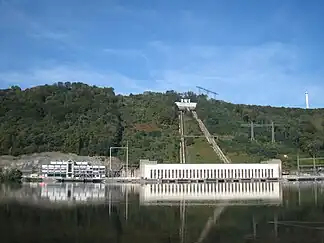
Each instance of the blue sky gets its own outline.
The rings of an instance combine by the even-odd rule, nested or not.
[[[311,107],[324,107],[324,79],[324,33],[323,29],[324,17],[324,2],[320,0],[226,0],[222,1],[212,0],[199,1],[161,0],[122,1],[104,0],[81,1],[77,0],[0,0],[0,88],[6,88],[12,85],[18,85],[24,88],[61,81],[78,81],[101,86],[112,86],[118,94],[139,93],[147,90],[158,91],[175,90],[180,92],[191,90],[197,92],[196,85],[201,86],[219,93],[219,99],[237,103],[283,106],[304,107],[304,91],[309,91]]]

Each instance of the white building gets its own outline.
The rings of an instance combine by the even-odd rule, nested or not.
[[[269,163],[255,164],[257,163],[249,164],[244,163],[236,164],[165,164],[149,163],[145,162],[141,164],[141,178],[148,180],[242,180],[244,179],[249,180],[253,179],[260,180],[279,179],[281,176],[281,163]]]
[[[105,166],[97,165],[92,165],[88,162],[84,162],[62,161],[56,161],[54,162],[50,162],[50,164],[46,164],[41,166],[41,173],[43,177],[62,178],[62,179],[66,178],[85,179],[91,178],[96,179],[98,179],[105,178],[106,172],[106,168]]]
[[[197,103],[193,102],[192,103],[190,99],[181,99],[181,101],[179,102],[175,102],[175,103],[177,106],[179,110],[185,110],[189,109],[190,110],[194,110],[196,109]]]

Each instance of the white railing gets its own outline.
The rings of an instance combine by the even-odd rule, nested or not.
[[[185,147],[184,132],[184,124],[183,115],[183,111],[180,111],[180,134],[181,138],[180,149],[180,163],[186,163]]]

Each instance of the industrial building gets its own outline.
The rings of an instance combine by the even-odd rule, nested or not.
[[[145,180],[176,180],[174,181],[183,180],[191,180],[195,181],[208,180],[222,181],[235,180],[277,180],[281,178],[281,162],[274,163],[248,164],[244,163],[236,164],[159,164],[155,162],[147,161],[142,161],[140,168],[141,178]]]
[[[101,165],[92,165],[88,162],[75,162],[70,160],[68,161],[54,161],[49,164],[45,164],[41,166],[41,173],[42,177],[46,178],[63,179],[83,180],[94,179],[104,179],[106,176],[106,167]]]

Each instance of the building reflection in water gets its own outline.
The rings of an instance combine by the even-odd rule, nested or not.
[[[215,205],[219,205],[224,204],[228,205],[233,204],[269,204],[281,204],[282,200],[282,186],[280,182],[245,182],[241,183],[209,183],[171,184],[119,184],[73,183],[34,183],[24,184],[20,189],[11,191],[2,187],[0,194],[2,198],[9,198],[21,200],[27,200],[35,202],[51,202],[55,204],[70,203],[68,204],[89,203],[110,203],[123,202],[127,201],[129,195],[138,195],[141,205],[167,205],[178,204],[183,201],[188,205],[210,204]]]
[[[65,184],[41,184],[41,188],[40,197],[49,199],[51,201],[77,201],[75,202],[99,201],[104,200],[106,195],[105,194],[106,189],[104,184],[97,184],[93,183],[89,184],[83,183],[78,184],[70,183]]]
[[[282,200],[282,188],[280,182],[251,182],[253,183],[244,182],[242,183],[208,183],[204,184],[200,183],[180,184],[153,184],[141,186],[139,194],[141,204],[147,205],[154,204],[172,204],[180,201],[185,200],[187,204],[223,204],[230,205],[228,204],[255,203],[271,203],[280,204]]]
[[[0,200],[5,202],[5,199],[31,202],[40,206],[75,205],[83,203],[90,204],[101,204],[108,205],[109,215],[114,217],[114,210],[120,205],[126,209],[121,211],[128,221],[128,211],[137,210],[132,207],[128,208],[128,204],[139,201],[140,205],[147,206],[145,210],[150,206],[166,206],[173,205],[178,206],[180,211],[179,232],[180,242],[187,242],[189,238],[192,220],[187,216],[193,213],[188,208],[195,210],[195,205],[212,205],[205,208],[214,210],[202,220],[201,229],[196,234],[197,239],[190,239],[190,242],[202,242],[211,235],[217,224],[221,222],[221,215],[225,216],[230,213],[231,208],[235,210],[241,210],[241,207],[231,207],[231,205],[246,205],[243,210],[249,209],[248,205],[269,205],[273,211],[269,212],[265,210],[260,218],[259,207],[254,207],[246,216],[248,229],[245,233],[246,240],[257,239],[265,234],[275,238],[284,237],[287,227],[292,231],[294,227],[310,229],[310,225],[303,226],[307,223],[298,220],[299,216],[289,215],[285,210],[293,210],[295,206],[301,213],[305,212],[299,209],[304,204],[308,209],[310,204],[317,205],[318,199],[324,192],[324,183],[293,183],[285,184],[278,182],[246,182],[242,183],[225,183],[153,184],[105,184],[83,183],[36,183],[24,184],[19,188],[12,188],[4,184],[0,186]],[[177,210],[177,206],[171,208]],[[320,226],[316,225],[318,230]]]

